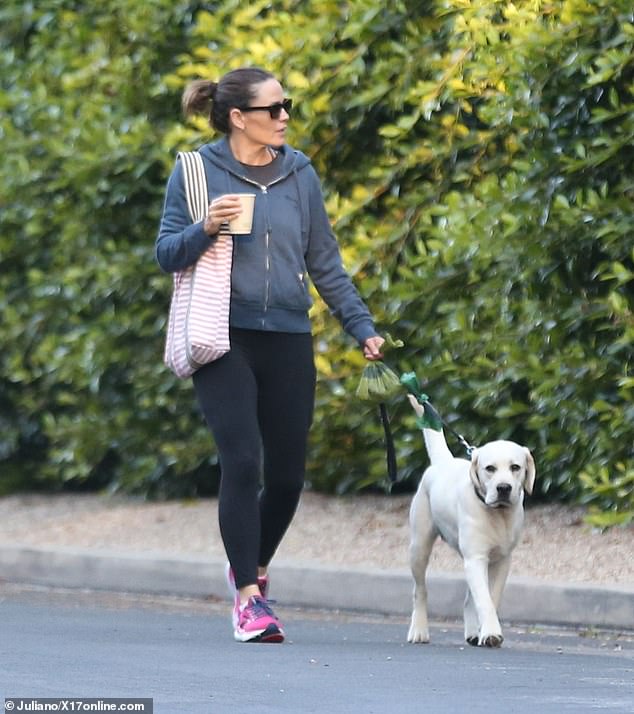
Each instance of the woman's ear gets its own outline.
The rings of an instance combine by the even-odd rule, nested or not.
[[[240,109],[236,108],[232,108],[229,112],[229,124],[231,129],[244,130],[245,124],[244,117]]]

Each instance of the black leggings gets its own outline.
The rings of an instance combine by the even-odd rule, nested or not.
[[[219,452],[221,475],[219,495],[219,520],[222,539],[238,588],[257,583],[257,568],[268,566],[295,513],[304,483],[307,441],[313,413],[315,385],[315,371],[311,333],[295,334],[246,330],[231,328],[231,352],[197,371],[192,378],[196,395]]]

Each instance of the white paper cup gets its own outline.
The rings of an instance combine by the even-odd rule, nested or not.
[[[229,222],[229,229],[231,234],[240,235],[249,235],[252,230],[252,225],[254,206],[256,195],[255,193],[246,193],[244,194],[238,194],[241,203],[242,211],[238,217]]]

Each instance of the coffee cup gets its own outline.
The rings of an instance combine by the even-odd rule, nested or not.
[[[234,219],[229,222],[229,230],[231,234],[238,235],[249,235],[252,230],[252,226],[254,206],[256,195],[255,193],[246,193],[242,194],[236,194],[239,198],[242,210],[240,214]]]

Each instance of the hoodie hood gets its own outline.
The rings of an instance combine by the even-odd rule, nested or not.
[[[239,178],[244,177],[244,166],[233,156],[228,140],[225,136],[224,138],[214,143],[207,144],[199,150],[202,156],[219,168],[230,173]],[[282,179],[304,168],[310,164],[310,159],[300,151],[295,149],[286,144],[276,150],[281,155],[282,161],[281,166],[282,172],[279,178]]]

